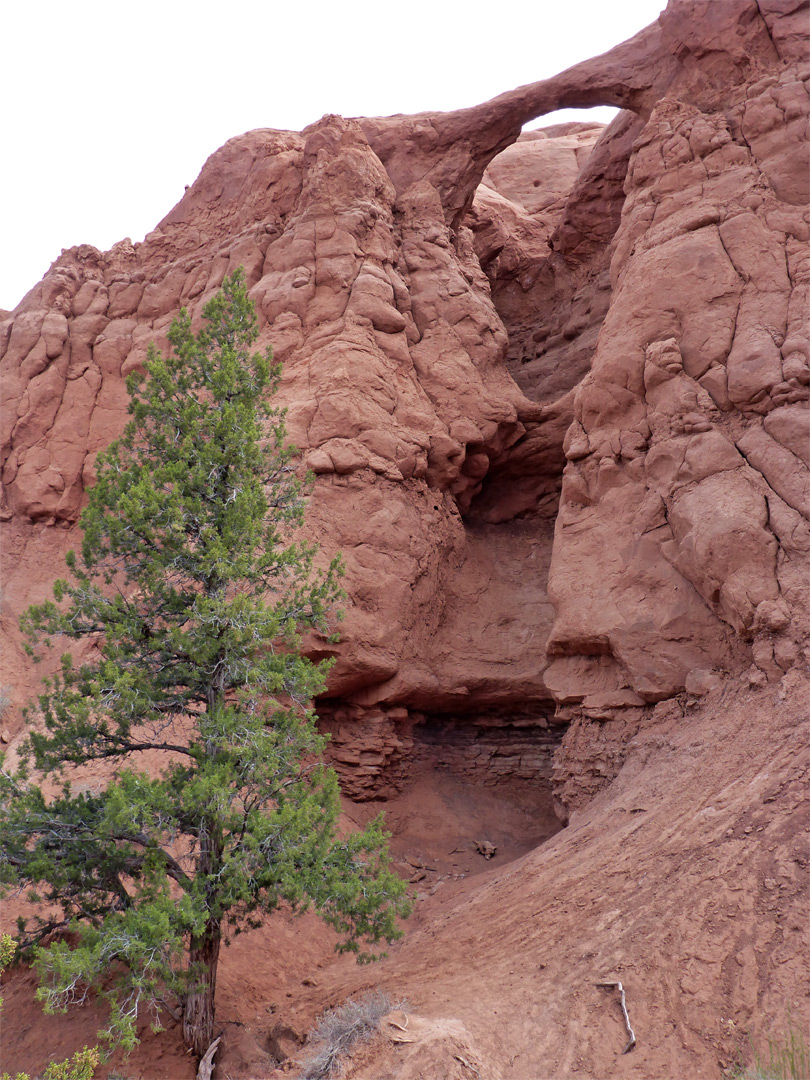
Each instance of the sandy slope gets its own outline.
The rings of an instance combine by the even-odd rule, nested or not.
[[[410,1000],[416,1015],[460,1019],[479,1057],[481,1077],[716,1077],[732,1061],[749,1030],[756,1040],[783,1021],[789,1004],[796,1022],[808,1021],[807,973],[808,799],[808,683],[794,673],[778,687],[755,693],[729,686],[693,711],[670,702],[628,746],[625,765],[616,781],[550,841],[447,901],[437,892],[430,914],[383,965],[364,974],[364,984],[377,983]],[[437,1075],[409,1068],[407,1047],[387,1052],[350,1075],[365,1079]],[[621,1056],[626,1039],[616,994],[593,985],[604,978],[623,980],[638,1044],[634,1053]],[[339,998],[361,984],[356,974],[346,973],[329,996]]]

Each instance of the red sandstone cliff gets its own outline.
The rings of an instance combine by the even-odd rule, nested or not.
[[[810,339],[808,333],[807,5],[799,0],[672,0],[657,24],[603,56],[464,112],[353,120],[329,115],[300,134],[260,129],[233,139],[209,158],[195,184],[142,244],[66,250],[1,327],[4,628],[15,704],[34,689],[13,629],[19,610],[45,594],[69,545],[97,451],[121,430],[125,416],[124,379],[184,305],[196,316],[228,272],[243,264],[267,342],[284,362],[283,396],[293,438],[318,479],[308,521],[325,551],[345,553],[349,604],[329,695],[320,705],[349,793],[362,798],[407,794],[413,764],[466,729],[478,748],[451,759],[463,775],[499,768],[502,783],[547,782],[552,770],[559,815],[596,824],[558,834],[559,870],[538,856],[532,874],[566,874],[575,897],[578,859],[594,858],[591,873],[632,882],[641,862],[653,881],[666,881],[669,819],[689,831],[695,803],[667,774],[690,758],[682,731],[702,716],[708,791],[720,792],[728,769],[751,770],[750,795],[767,799],[768,740],[778,742],[785,793],[808,645]],[[755,948],[786,955],[752,960],[739,940],[736,974],[722,949],[695,977],[729,985],[704,1005],[752,1013],[766,998],[772,1018],[799,968],[796,918],[801,890],[795,872],[788,914],[752,907],[747,916],[773,929]],[[628,862],[615,832],[613,858],[589,849],[611,818],[646,800],[640,776],[660,788],[649,851]],[[559,107],[613,104],[625,109],[608,128],[571,124],[519,137],[522,123]],[[472,944],[475,911],[500,889],[516,907],[549,902],[534,890],[514,901],[520,878],[512,872],[457,916]],[[707,1058],[686,1028],[658,1061],[703,1076]],[[749,845],[716,869],[760,888],[762,862]],[[800,804],[784,796],[762,819],[781,844]],[[736,834],[738,796],[706,802]],[[720,700],[744,755],[724,759]],[[482,1058],[492,1077],[511,1074],[489,1036]],[[578,923],[559,917],[560,956],[574,948]],[[424,962],[405,942],[392,977]],[[664,930],[672,908],[657,895],[645,898]],[[12,710],[3,721],[6,741],[16,739],[22,719]],[[667,954],[648,919],[643,932],[657,957]],[[741,736],[743,699],[757,737]],[[574,1066],[574,1048],[557,1059],[558,1076]],[[610,1067],[601,1049],[582,1076]],[[713,889],[696,873],[689,894]]]

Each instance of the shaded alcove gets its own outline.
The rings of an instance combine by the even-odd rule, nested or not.
[[[408,877],[423,897],[522,856],[550,839],[564,827],[555,812],[552,782],[552,762],[566,727],[555,723],[553,702],[540,709],[462,713],[412,714],[398,725],[407,732],[401,754],[375,754],[370,746],[359,750],[359,762],[346,761],[340,746],[330,748],[329,755],[340,776],[350,819],[363,824],[383,809],[398,872]],[[376,784],[358,793],[355,782],[357,769],[377,764]]]

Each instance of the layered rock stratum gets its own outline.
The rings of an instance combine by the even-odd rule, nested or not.
[[[343,551],[348,598],[340,645],[312,640],[311,653],[338,659],[319,714],[333,734],[332,755],[352,799],[405,799],[428,776],[474,782],[543,816],[541,788],[569,828],[405,939],[388,968],[391,981],[428,976],[426,956],[443,956],[438,993],[451,1027],[424,1035],[449,1076],[502,1076],[709,1075],[743,1025],[774,1024],[789,1000],[803,1016],[801,916],[808,862],[799,791],[807,669],[810,426],[807,4],[801,0],[672,0],[657,22],[620,47],[551,78],[455,113],[363,119],[327,116],[300,133],[260,129],[232,139],[208,159],[195,183],[143,243],[68,249],[0,326],[5,587],[2,616],[12,700],[18,706],[35,687],[13,625],[20,610],[44,595],[71,545],[96,453],[123,429],[126,378],[184,305],[195,320],[226,274],[244,265],[262,335],[285,366],[281,395],[302,461],[317,477],[307,522],[326,556]],[[528,979],[536,1003],[481,1034],[459,1031],[514,994],[507,979],[477,999],[461,986],[525,949],[538,916],[553,936]],[[652,1040],[620,1062],[586,1020],[610,1025],[599,991],[584,992],[609,969],[651,993],[640,1008]],[[524,124],[558,108],[603,104],[623,110],[607,128],[583,121],[520,134]],[[23,720],[13,708],[3,719],[5,742],[19,738]],[[324,1003],[311,994],[297,1006],[301,1018]],[[397,1049],[400,1077],[420,1076]],[[500,959],[476,941],[485,925]],[[467,968],[449,960],[454,934]],[[694,903],[693,934],[680,916]]]

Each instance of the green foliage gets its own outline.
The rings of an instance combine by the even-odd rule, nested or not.
[[[76,666],[67,654],[39,700],[39,723],[24,746],[20,770],[0,774],[0,882],[32,887],[49,912],[21,930],[21,943],[33,947],[45,1008],[57,1011],[84,1000],[92,987],[112,1005],[108,1038],[129,1048],[135,1044],[135,1020],[146,1010],[158,1026],[165,1006],[183,1008],[185,1039],[201,1054],[213,1025],[213,989],[220,939],[226,927],[256,926],[281,903],[297,912],[310,905],[344,936],[342,946],[366,958],[378,943],[398,937],[396,918],[407,911],[404,884],[388,870],[387,838],[378,819],[360,835],[339,836],[339,795],[335,774],[316,761],[324,748],[309,704],[325,683],[328,663],[315,664],[300,653],[302,630],[330,637],[329,619],[339,598],[340,560],[318,572],[313,546],[297,538],[308,481],[297,474],[281,411],[267,403],[280,378],[270,352],[250,354],[259,330],[240,270],[204,308],[205,328],[195,336],[185,310],[169,329],[170,358],[150,347],[145,376],[128,380],[131,420],[122,437],[98,457],[98,477],[81,520],[84,536],[81,554],[68,556],[70,579],[55,582],[53,601],[29,608],[21,621],[32,648],[57,636],[91,644],[93,658]],[[101,793],[74,790],[69,779],[76,768],[98,761],[114,764],[114,778]],[[60,792],[49,797],[34,780],[44,772],[65,779]],[[72,939],[42,943],[55,930],[69,930]]]
[[[9,966],[14,958],[17,951],[17,944],[10,935],[5,933],[0,936],[0,975]],[[3,1003],[3,998],[0,996],[0,1007]]]
[[[100,1064],[100,1055],[97,1048],[89,1048],[85,1046],[82,1050],[75,1052],[72,1057],[61,1062],[53,1062],[48,1065],[41,1080],[91,1080]],[[16,1073],[13,1080],[30,1080],[29,1074],[24,1073]],[[0,1080],[12,1080],[8,1073],[3,1073]]]
[[[85,1046],[81,1051],[76,1051],[71,1059],[67,1059],[61,1062],[52,1062],[47,1067],[42,1080],[91,1080],[100,1063],[100,1055],[97,1048],[89,1048]],[[17,945],[10,935],[3,933],[0,937],[0,975],[7,968],[14,958],[17,950]],[[28,1074],[17,1072],[13,1080],[30,1080]],[[12,1080],[7,1071],[0,1074],[0,1080]]]
[[[42,1080],[91,1080],[100,1063],[100,1056],[97,1048],[89,1048],[85,1046],[82,1050],[76,1051],[71,1059],[58,1063],[52,1063],[46,1069]]]

